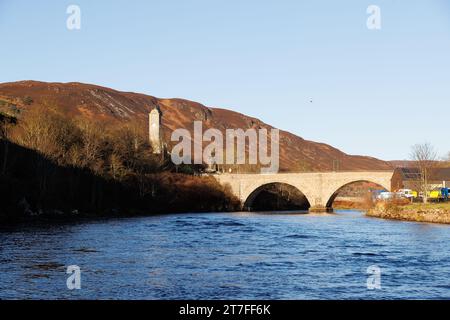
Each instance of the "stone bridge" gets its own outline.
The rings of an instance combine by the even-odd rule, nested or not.
[[[315,212],[332,211],[332,205],[334,200],[342,188],[350,184],[357,182],[371,182],[376,184],[387,190],[391,190],[391,180],[393,175],[393,171],[351,171],[347,172],[319,172],[297,173],[257,174],[217,174],[213,176],[222,184],[230,186],[233,193],[239,198],[244,209],[250,209],[253,201],[261,190],[266,186],[272,184],[285,184],[290,185],[298,189],[306,198],[310,205],[310,210]]]

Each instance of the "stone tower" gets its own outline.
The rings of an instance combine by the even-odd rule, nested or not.
[[[149,114],[149,140],[153,150],[153,153],[157,154],[161,154],[163,149],[162,145],[161,126],[161,117],[162,113],[158,107],[154,107]]]

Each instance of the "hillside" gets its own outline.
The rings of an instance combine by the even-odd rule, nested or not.
[[[143,94],[128,92],[122,92],[107,88],[94,85],[78,83],[49,83],[33,81],[23,81],[19,82],[0,84],[0,111],[16,115],[19,119],[26,116],[29,109],[38,106],[53,108],[67,115],[93,118],[104,121],[110,125],[119,122],[134,122],[146,127],[148,111],[155,106],[159,106],[163,114],[162,120],[164,137],[165,141],[169,141],[171,132],[178,128],[185,128],[192,131],[194,120],[202,120],[204,128],[215,128],[222,130],[229,128],[239,128],[243,129],[254,128],[273,128],[257,119],[227,109],[207,107],[199,103],[181,99],[163,99]],[[293,134],[280,130],[280,171],[306,171],[333,170],[333,166],[338,165],[339,170],[382,170],[392,168],[389,163],[372,157],[349,155],[329,145],[306,140]]]

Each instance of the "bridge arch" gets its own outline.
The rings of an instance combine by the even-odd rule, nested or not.
[[[332,209],[333,203],[339,194],[339,192],[348,186],[357,183],[365,183],[363,182],[375,184],[381,188],[381,189],[390,190],[389,186],[384,185],[384,183],[379,181],[373,181],[365,179],[359,179],[361,180],[356,180],[348,182],[342,185],[337,188],[329,195],[328,200],[326,204],[326,208]]]
[[[284,182],[273,181],[261,184],[250,191],[248,196],[244,199],[243,204],[244,210],[268,211],[277,210],[308,210],[311,205],[306,195],[296,186],[292,184]],[[262,204],[257,203],[259,198],[263,200]],[[280,205],[280,198],[282,202]],[[272,192],[272,198],[270,195]],[[274,201],[278,201],[275,204]],[[276,205],[276,208],[272,207]]]

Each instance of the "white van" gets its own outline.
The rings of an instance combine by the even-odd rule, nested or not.
[[[397,193],[400,197],[409,199],[413,199],[417,198],[417,192],[414,191],[410,189],[401,189],[397,191]]]

